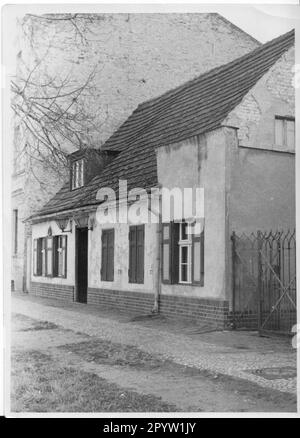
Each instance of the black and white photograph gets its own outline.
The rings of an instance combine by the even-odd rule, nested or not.
[[[12,418],[48,416],[168,417],[168,423],[148,423],[149,432],[179,432],[191,436],[196,430],[196,422],[171,422],[185,414],[195,418],[220,414],[231,416],[297,416],[297,343],[296,188],[296,102],[300,86],[300,63],[296,47],[300,41],[300,5],[127,4],[99,4],[6,5],[2,10],[2,51],[3,79],[2,122],[4,323],[6,339],[4,353],[4,415]],[[137,427],[125,421],[122,427],[108,420],[105,432],[137,433]]]

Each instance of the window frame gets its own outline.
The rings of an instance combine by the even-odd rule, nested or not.
[[[179,261],[178,284],[192,284],[192,261],[193,263],[192,256],[192,236],[189,232],[190,224],[184,221],[179,223],[179,239],[178,243],[179,257]],[[182,268],[183,264],[187,266],[187,280],[182,280]],[[187,248],[187,262],[183,263],[182,260],[182,256],[183,248]],[[186,239],[183,239],[183,228],[184,224],[186,227]]]
[[[85,178],[85,159],[83,158],[79,158],[79,159],[72,161],[71,170],[71,190],[75,190],[80,188],[84,186]],[[79,179],[79,167],[81,168],[80,173],[80,182]]]
[[[283,116],[276,115],[275,117],[274,126],[274,143],[276,147],[280,147],[285,149],[286,150],[295,150],[295,119],[294,117],[286,116],[287,117]],[[288,143],[288,131],[287,126],[288,122],[293,122],[294,130],[294,137],[293,144],[291,147]],[[277,121],[281,121],[282,123],[282,135],[283,143],[278,143],[277,141],[276,134],[277,128],[276,130],[276,125]]]
[[[161,282],[164,284],[173,284],[185,286],[204,286],[204,234],[205,230],[204,228],[196,234],[192,233],[187,233],[187,237],[183,239],[182,236],[182,222],[173,222],[167,223],[162,223],[161,256]],[[182,254],[181,252],[183,247],[188,247],[188,281],[183,281],[181,272],[182,262]],[[184,221],[189,228],[192,225]],[[199,263],[195,267],[195,262],[199,260]],[[195,253],[199,250],[199,254]],[[164,264],[167,260],[167,265]]]
[[[54,236],[54,263],[53,261],[54,274],[53,276],[60,278],[67,278],[67,236],[62,234],[63,235],[60,235]],[[60,258],[61,256],[63,268],[62,272],[60,272]],[[61,244],[58,243],[61,241]]]
[[[47,277],[52,278],[56,277],[61,278],[67,278],[67,235],[57,235],[55,236],[45,236],[33,239],[33,276],[40,277]],[[60,239],[62,243],[62,255],[64,263],[64,268],[62,273],[59,272],[59,261],[58,250],[61,248],[57,245]],[[49,273],[48,269],[48,263],[51,259],[51,269]],[[51,246],[47,244],[50,239],[52,241]]]
[[[45,239],[46,243],[45,244],[46,255],[45,266],[45,272],[44,276],[49,277],[53,277],[54,258],[53,260],[54,255],[53,248],[54,240],[53,236],[46,236]],[[51,264],[50,266],[51,266],[50,272],[48,272],[48,262],[52,263]],[[51,241],[51,247],[49,244]]]

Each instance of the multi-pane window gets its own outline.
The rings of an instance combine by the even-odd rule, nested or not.
[[[75,189],[83,186],[84,184],[84,159],[79,159],[81,160],[77,160],[72,163],[72,189]]]
[[[129,229],[129,272],[128,270],[129,278],[129,283],[144,283],[144,225],[139,225],[137,226],[130,226]]]
[[[66,275],[66,256],[67,240],[67,236],[56,236],[56,257],[54,258],[55,270],[55,274],[56,272],[58,277],[65,277]]]
[[[53,276],[53,238],[51,237],[47,237],[46,240],[46,275],[49,276]]]
[[[183,221],[180,223],[163,223],[162,236],[162,279],[163,283],[176,284],[190,284],[204,286],[204,231],[190,225]]]
[[[46,275],[46,261],[47,253],[46,242],[46,238],[42,238],[41,241],[41,275],[44,276]]]
[[[114,229],[109,229],[107,230],[102,230],[102,246],[101,269],[101,281],[114,281]]]
[[[179,243],[178,241],[179,249],[179,283],[191,283],[191,270],[192,264],[191,266],[192,246],[192,236],[189,231],[189,225],[185,222],[179,223]]]
[[[293,150],[295,147],[295,123],[294,119],[290,118],[281,117],[277,116],[279,117],[275,117],[275,145],[285,149]]]
[[[33,274],[35,275],[39,275],[38,257],[38,251],[39,253],[38,247],[39,239],[34,239],[33,244]]]
[[[36,239],[34,239],[33,244],[33,274],[36,276],[66,277],[66,268],[67,246],[67,236],[49,236]]]

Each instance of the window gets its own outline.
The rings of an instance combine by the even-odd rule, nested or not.
[[[144,283],[144,225],[139,225],[137,226],[130,226],[129,229],[129,272],[128,270],[129,278],[129,283]]]
[[[110,229],[108,230],[102,230],[102,247],[101,270],[101,281],[114,281],[114,229]]]
[[[35,276],[40,275],[39,262],[40,257],[39,256],[39,252],[40,252],[38,247],[39,241],[41,239],[34,239],[33,244],[33,273]]]
[[[75,189],[83,186],[84,184],[84,159],[79,159],[81,160],[74,161],[72,164],[72,173],[71,177],[72,181],[71,187],[72,185],[72,189]]]
[[[41,271],[41,275],[44,276],[46,275],[46,261],[47,253],[46,242],[46,238],[42,238],[41,241],[41,267],[42,267]]]
[[[162,282],[172,284],[190,284],[204,286],[204,231],[201,232],[193,229],[193,234],[191,231],[190,225],[185,222],[177,223],[163,223],[162,234]]]
[[[66,277],[67,269],[66,259],[67,255],[67,236],[61,235],[63,236],[56,236],[55,239],[55,250],[54,263],[55,271],[54,269],[55,274],[59,277]]]
[[[13,211],[13,253],[16,254],[17,254],[18,250],[18,211],[19,210],[15,209]]]
[[[41,276],[66,277],[66,267],[67,245],[67,236],[50,236],[41,238],[34,239],[33,244],[33,274],[36,276]]]
[[[49,276],[53,276],[53,238],[51,237],[47,237],[46,240],[46,275]]]
[[[191,253],[192,245],[192,236],[189,232],[189,225],[185,222],[179,223],[179,243],[178,241],[179,248],[179,283],[191,283],[191,259],[192,251]]]
[[[290,149],[290,150],[295,148],[295,123],[294,119],[290,118],[286,118],[277,116],[275,118],[275,142],[276,146],[285,147],[283,148]]]

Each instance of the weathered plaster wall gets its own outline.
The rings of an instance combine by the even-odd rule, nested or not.
[[[238,127],[235,135],[233,130],[227,130],[227,166],[231,176],[228,188],[229,203],[230,230],[255,232],[259,229],[265,230],[294,228],[295,224],[295,150],[286,150],[275,145],[274,135],[275,131],[275,115],[295,117],[295,96],[293,82],[294,48],[290,48],[252,89],[237,108],[229,116],[225,123]]]
[[[145,224],[144,280],[144,284],[139,284],[129,283],[128,279],[129,257],[129,241],[128,237],[129,229],[129,224],[122,223],[110,224],[101,224],[96,222],[93,231],[89,231],[89,249],[88,282],[88,287],[93,288],[100,288],[114,290],[123,290],[145,292],[153,292],[156,280],[157,246],[157,228],[156,224]],[[101,281],[101,276],[100,272],[101,266],[101,250],[102,252],[101,241],[102,229],[107,229],[110,228],[115,228],[114,265],[114,281]]]
[[[31,271],[31,281],[33,282],[46,283],[56,285],[68,285],[75,286],[75,226],[73,221],[73,226],[72,233],[63,233],[67,235],[67,278],[54,277],[42,276],[37,276],[33,275],[33,268]],[[45,222],[39,223],[32,225],[32,243],[31,254],[33,254],[33,241],[34,239],[47,236],[49,227],[51,226],[53,236],[62,234],[60,230],[55,221],[47,221]],[[68,227],[69,230],[69,224]]]
[[[295,224],[295,157],[293,154],[249,148],[245,148],[237,147],[237,143],[233,141],[231,144],[231,157],[228,165],[231,169],[231,176],[229,196],[229,208],[230,230],[238,232],[255,232],[258,230],[271,230],[294,228]]]
[[[205,239],[205,262],[204,287],[178,284],[178,285],[162,284],[162,294],[171,294],[205,298],[225,299],[225,267],[226,241],[225,237],[226,225],[225,203],[226,205],[225,188],[226,171],[225,166],[225,131],[223,128],[200,137],[196,137],[179,143],[159,148],[157,152],[158,176],[159,183],[168,188],[177,187],[182,189],[186,187],[202,187],[204,191]]]

